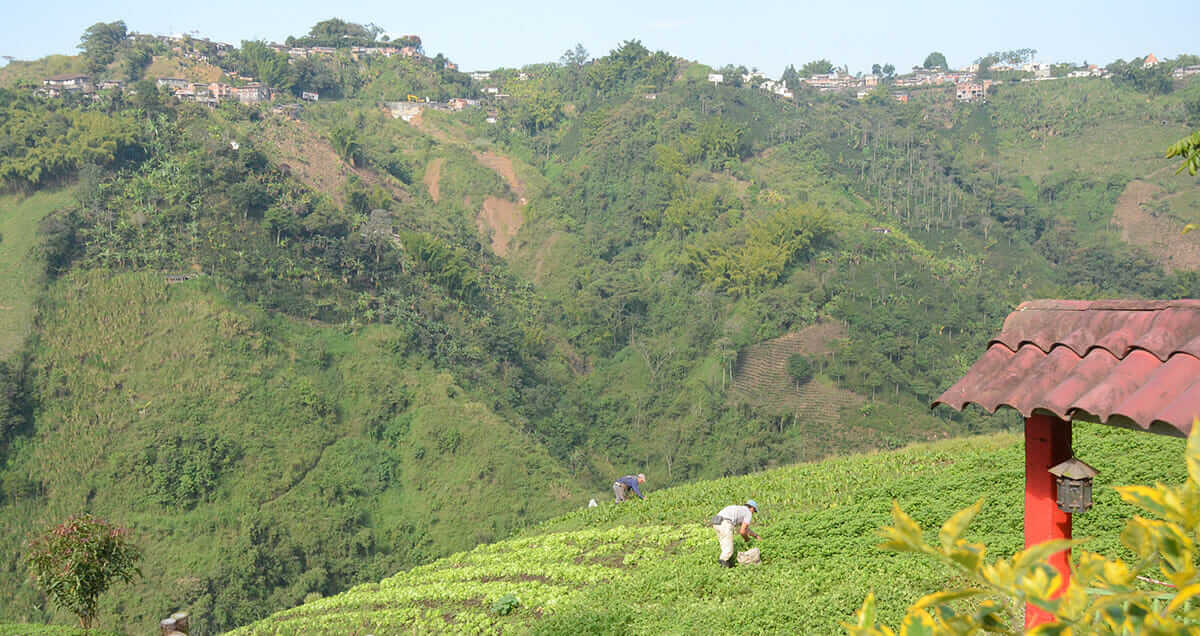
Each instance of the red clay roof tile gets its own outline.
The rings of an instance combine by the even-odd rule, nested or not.
[[[1200,300],[1152,301],[1079,301],[1043,300],[1024,303],[1006,319],[1003,329],[968,373],[934,402],[960,410],[971,402],[992,413],[1006,405],[1027,417],[1040,410],[1065,420],[1080,419],[1186,436],[1200,411]]]

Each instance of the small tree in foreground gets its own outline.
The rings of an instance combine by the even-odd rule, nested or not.
[[[920,525],[893,504],[893,526],[882,528],[886,549],[924,554],[949,565],[969,579],[969,587],[927,595],[909,608],[900,625],[900,635],[933,634],[1021,633],[1007,624],[1027,602],[1055,616],[1055,622],[1039,625],[1027,633],[1039,635],[1108,634],[1200,634],[1200,608],[1192,601],[1200,592],[1200,573],[1197,569],[1197,538],[1200,531],[1200,421],[1194,422],[1187,446],[1188,479],[1182,486],[1128,486],[1116,488],[1123,499],[1149,513],[1154,519],[1136,516],[1128,522],[1120,538],[1136,557],[1134,564],[1083,551],[1073,565],[1069,584],[1062,590],[1062,575],[1047,561],[1052,554],[1082,542],[1069,540],[1048,541],[992,563],[985,563],[986,546],[964,540],[962,534],[982,506],[982,500],[956,514],[942,526],[936,546],[926,542]],[[848,634],[866,636],[895,635],[890,627],[876,625],[874,595],[868,595],[853,624],[844,625]],[[1146,589],[1143,579],[1163,577],[1173,588],[1166,592]],[[981,596],[990,597],[960,612],[951,602]]]
[[[140,550],[129,541],[129,531],[89,514],[70,518],[29,542],[28,559],[30,574],[36,586],[57,605],[78,615],[83,629],[90,629],[95,617],[98,598],[117,578],[127,583],[142,574],[136,565],[141,556]]]

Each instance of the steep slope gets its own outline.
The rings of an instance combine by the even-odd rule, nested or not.
[[[490,540],[563,509],[582,493],[544,449],[468,396],[449,374],[437,371],[419,358],[395,353],[406,337],[394,328],[376,327],[350,336],[336,329],[307,326],[229,300],[221,283],[205,278],[168,286],[160,274],[118,274],[97,271],[69,276],[55,285],[48,300],[34,366],[37,412],[31,432],[15,441],[7,458],[0,497],[0,543],[5,554],[18,555],[23,539],[72,513],[86,510],[129,525],[145,553],[143,581],[103,597],[104,625],[148,632],[160,618],[180,609],[192,611],[199,633],[212,633],[321,595]],[[11,592],[0,607],[4,619],[37,618],[36,600],[16,557],[0,566],[0,587]]]
[[[70,204],[71,190],[40,192],[28,198],[11,195],[0,197],[0,270],[5,274],[0,279],[0,360],[5,360],[21,347],[33,329],[34,306],[43,276],[39,260],[31,252],[35,244],[35,233],[39,221],[55,209]]]
[[[313,601],[233,632],[238,635],[431,632],[476,633],[782,633],[837,634],[870,590],[880,599],[880,620],[894,624],[905,608],[923,594],[959,584],[946,568],[912,555],[881,552],[874,530],[888,522],[893,499],[926,528],[935,528],[955,511],[983,497],[988,501],[967,536],[988,544],[991,556],[1008,555],[1021,548],[1022,450],[1014,435],[998,435],[911,446],[901,451],[847,457],[650,492],[646,501],[579,510],[526,532],[523,537],[481,547],[330,598]],[[1076,426],[1075,451],[1102,469],[1094,509],[1076,518],[1076,536],[1091,536],[1086,549],[1108,555],[1123,554],[1118,535],[1132,508],[1121,503],[1112,485],[1180,481],[1185,477],[1182,440],[1095,426]],[[753,497],[763,506],[756,520],[764,564],[727,570],[717,567],[717,543],[705,521],[723,505]],[[511,594],[520,603],[506,616],[497,610]]]

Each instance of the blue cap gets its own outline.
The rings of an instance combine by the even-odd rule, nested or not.
[[[749,498],[746,503],[747,506],[752,507],[757,511],[759,508],[758,504],[753,500]]]

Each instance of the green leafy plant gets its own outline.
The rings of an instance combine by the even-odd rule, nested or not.
[[[1181,173],[1186,170],[1190,176],[1195,176],[1200,170],[1200,130],[1190,136],[1182,139],[1168,148],[1166,158],[1180,157],[1183,161],[1176,173]]]
[[[520,606],[520,601],[514,594],[507,594],[497,599],[492,605],[492,611],[497,614],[503,616],[507,615],[511,613]]]
[[[141,555],[140,549],[130,541],[128,530],[88,514],[72,516],[43,535],[30,541],[28,556],[30,573],[36,585],[59,606],[78,615],[83,628],[90,629],[95,618],[98,597],[117,579],[129,583],[142,572],[136,565]]]
[[[1200,573],[1196,566],[1196,544],[1200,523],[1200,420],[1189,435],[1186,457],[1188,480],[1180,486],[1128,486],[1116,488],[1123,500],[1140,508],[1154,518],[1136,516],[1128,521],[1120,540],[1137,558],[1132,564],[1083,550],[1073,565],[1069,583],[1064,588],[1062,576],[1047,560],[1055,553],[1083,542],[1078,540],[1047,541],[1016,553],[1012,558],[985,562],[986,546],[963,539],[963,533],[984,504],[982,499],[952,516],[940,529],[936,545],[926,541],[920,525],[893,503],[893,525],[882,529],[886,549],[927,555],[959,571],[971,583],[962,589],[936,592],[923,597],[909,608],[900,625],[899,634],[1021,633],[1006,622],[1026,603],[1053,615],[1056,620],[1033,627],[1028,634],[1200,634],[1200,609],[1192,601],[1200,592]],[[896,635],[893,629],[876,624],[874,595],[869,593],[853,623],[844,625],[849,635]],[[1168,592],[1146,589],[1151,577],[1163,577],[1172,589]],[[968,599],[977,599],[968,609],[956,609],[951,603]]]

